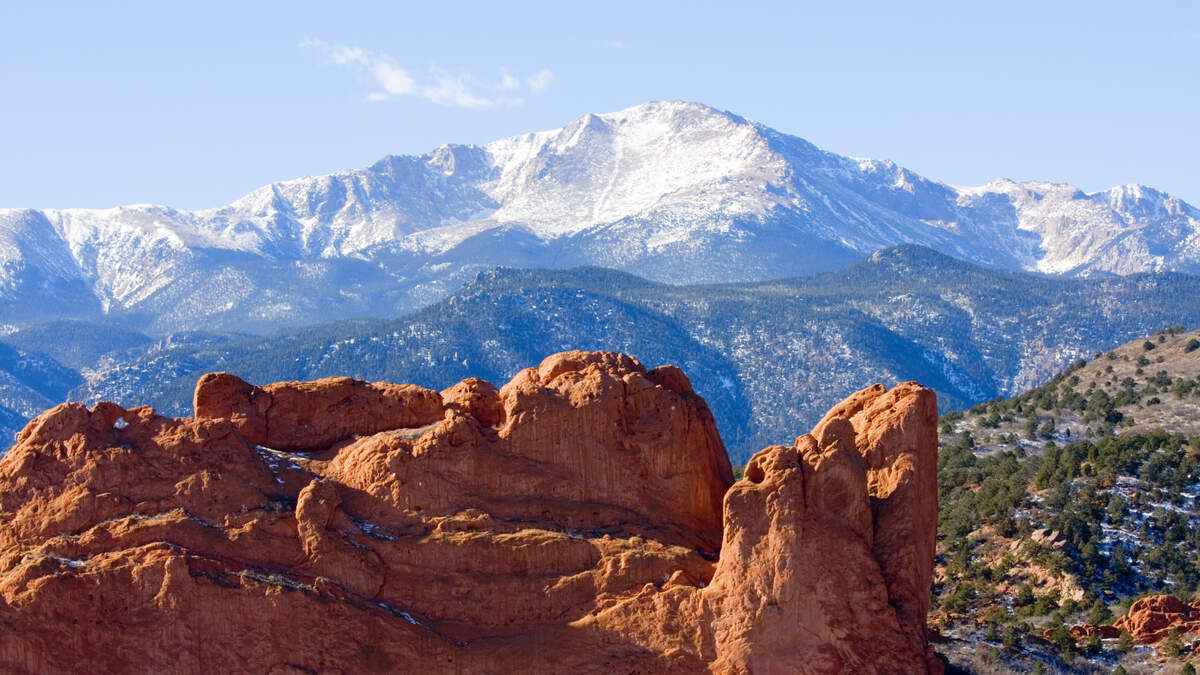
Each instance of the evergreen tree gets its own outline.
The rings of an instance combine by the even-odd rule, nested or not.
[[[1107,619],[1111,617],[1112,613],[1102,599],[1097,598],[1093,604],[1090,610],[1087,618],[1087,622],[1093,625],[1099,625]]]

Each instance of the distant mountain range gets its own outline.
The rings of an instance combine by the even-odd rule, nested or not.
[[[655,281],[681,284],[764,280],[837,269],[891,244],[914,243],[993,268],[1069,275],[1163,271],[1200,272],[1200,211],[1177,198],[1137,185],[1088,194],[1067,184],[999,181],[971,189],[931,181],[888,161],[847,158],[821,150],[804,140],[699,104],[662,101],[603,115],[587,115],[560,129],[522,135],[481,146],[446,145],[420,157],[390,156],[367,168],[271,184],[225,207],[198,211],[143,205],[100,210],[0,210],[0,322],[20,327],[56,319],[109,320],[156,335],[201,329],[260,333],[348,317],[394,317],[445,297],[483,270],[496,266],[558,268],[592,265],[628,271]]]
[[[944,411],[1033,388],[1069,363],[1168,325],[1200,325],[1200,277],[1173,272],[1084,279],[991,270],[911,244],[883,250],[843,270],[767,282],[698,286],[669,286],[610,270],[589,267],[564,271],[499,269],[485,272],[447,299],[395,320],[348,320],[283,331],[268,337],[191,332],[157,340],[118,327],[64,322],[28,328],[0,338],[31,358],[66,369],[81,383],[68,393],[73,400],[150,404],[169,414],[189,415],[194,382],[204,371],[227,370],[255,383],[339,375],[444,387],[472,375],[503,383],[524,366],[564,349],[611,349],[634,354],[650,366],[671,362],[682,367],[711,406],[735,463],[764,446],[808,429],[833,402],[871,383],[915,379],[936,389]]]

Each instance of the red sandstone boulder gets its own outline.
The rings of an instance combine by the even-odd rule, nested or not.
[[[1177,630],[1180,634],[1200,629],[1200,603],[1185,604],[1176,597],[1169,595],[1148,596],[1134,602],[1126,615],[1113,623],[1117,631],[1125,630],[1129,632],[1135,641],[1148,644],[1154,643],[1166,638],[1171,629]]]
[[[442,401],[446,408],[452,409],[461,414],[473,417],[485,426],[494,426],[504,423],[504,409],[497,388],[490,383],[476,378],[469,378],[441,392]]]
[[[226,374],[207,375],[196,388],[196,419],[165,419],[144,408],[64,404],[32,421],[0,464],[0,670],[132,672],[719,672],[898,673],[936,670],[925,643],[923,602],[912,589],[929,587],[936,509],[933,393],[914,384],[860,391],[794,445],[760,451],[736,485],[710,413],[677,367],[647,369],[627,355],[568,351],[522,372],[501,389],[470,379],[439,393],[406,385],[369,384],[342,378],[254,387]]]
[[[1069,634],[1079,642],[1086,641],[1094,636],[1098,636],[1102,639],[1114,639],[1120,636],[1121,630],[1112,625],[1100,625],[1084,624],[1069,627]],[[1043,635],[1044,639],[1049,639],[1053,631],[1046,631]]]

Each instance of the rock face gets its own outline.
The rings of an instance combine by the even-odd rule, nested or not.
[[[756,455],[737,484],[707,406],[680,370],[666,365],[649,371],[628,355],[568,351],[523,371],[501,388],[469,379],[440,393],[408,385],[370,384],[342,378],[254,387],[228,374],[205,375],[197,386],[194,418],[169,420],[146,408],[61,404],[32,421],[0,464],[0,665],[4,672],[518,672],[636,673],[689,672],[919,673],[938,668],[927,647],[925,619],[936,523],[936,406],[932,392],[913,383],[858,392],[792,445],[769,447]]]
[[[1127,630],[1136,642],[1150,644],[1166,638],[1172,627],[1180,634],[1200,629],[1200,602],[1186,604],[1172,595],[1158,595],[1140,599],[1132,604],[1126,616],[1120,618],[1112,624],[1117,631]]]
[[[320,449],[350,436],[374,433],[391,429],[417,427],[433,423],[442,418],[443,404],[441,394],[415,386],[384,383],[367,383],[349,378],[327,378],[313,382],[284,382],[261,387],[253,386],[228,373],[211,373],[200,378],[193,399],[196,419],[229,419],[238,432],[251,442],[281,450],[304,451]]]

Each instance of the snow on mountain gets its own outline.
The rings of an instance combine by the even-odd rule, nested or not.
[[[929,180],[891,162],[843,157],[726,112],[693,103],[654,102],[611,114],[585,116],[560,129],[520,135],[481,146],[446,145],[420,157],[388,156],[369,167],[271,184],[223,207],[190,212],[146,204],[101,210],[0,210],[0,322],[22,324],[54,317],[92,318],[106,316],[157,332],[213,327],[251,331],[357,315],[388,316],[442,297],[484,269],[496,265],[552,267],[592,264],[627,270],[656,280],[680,283],[763,279],[833,269],[885,246],[912,242],[993,267],[1072,275],[1163,270],[1200,271],[1200,210],[1174,197],[1135,184],[1089,194],[1068,185],[1000,180],[981,187],[960,188]]]

